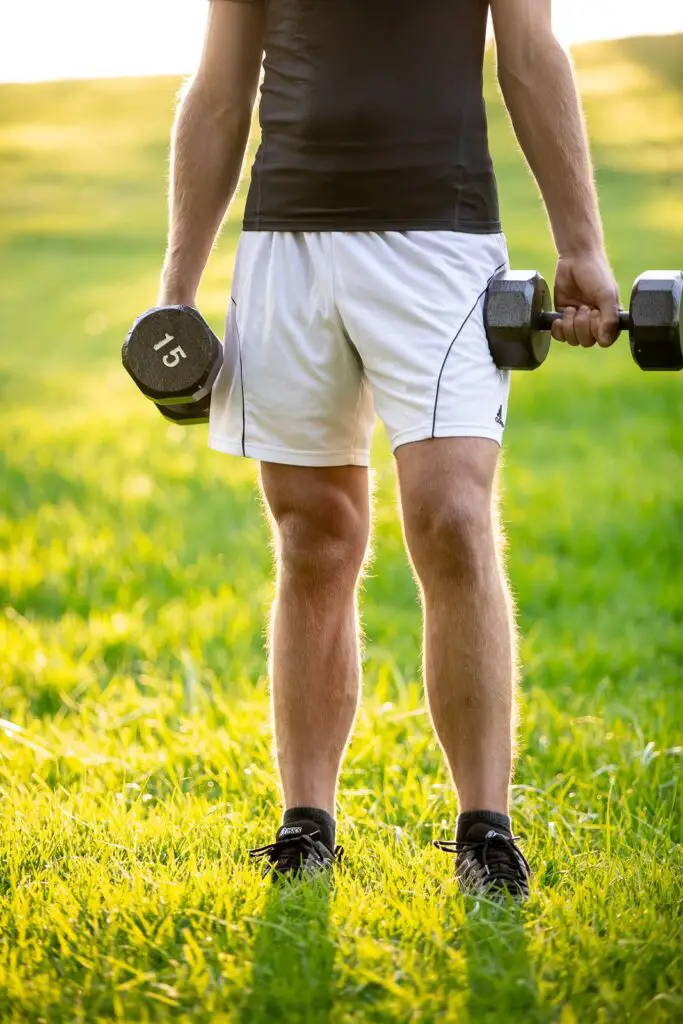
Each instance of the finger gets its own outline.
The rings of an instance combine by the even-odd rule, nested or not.
[[[601,316],[599,309],[591,309],[590,316],[590,331],[593,339],[599,343]]]
[[[576,308],[569,306],[562,311],[563,315],[561,323],[563,336],[566,342],[572,346],[577,346],[579,342],[576,336],[574,324],[575,320]]]
[[[600,325],[597,337],[598,342],[602,347],[607,347],[614,343],[619,333],[619,311],[618,296],[611,296],[601,301],[600,306]]]
[[[551,335],[555,340],[563,342],[565,341],[565,338],[563,328],[563,319],[558,319],[552,322],[551,329]]]
[[[596,340],[591,333],[591,311],[589,307],[582,305],[577,312],[574,321],[574,330],[579,344],[583,347],[590,347],[594,345]]]

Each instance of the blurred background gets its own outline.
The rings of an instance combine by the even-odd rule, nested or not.
[[[272,592],[270,550],[251,463],[207,452],[205,428],[170,425],[141,397],[120,366],[120,347],[135,316],[154,303],[165,240],[168,138],[178,89],[199,51],[207,5],[196,0],[120,0],[115,4],[34,2],[0,9],[0,381],[3,413],[0,489],[0,937],[0,1014],[8,1019],[82,1019],[152,1019],[202,1003],[211,1017],[241,1002],[251,983],[251,926],[240,908],[257,913],[255,882],[238,857],[261,839],[279,801],[271,760],[263,624]],[[390,907],[388,893],[410,891],[414,872],[422,871],[438,908],[443,870],[424,845],[454,818],[454,800],[424,712],[420,679],[420,615],[398,525],[392,461],[381,429],[375,441],[376,537],[363,597],[365,690],[358,728],[346,763],[340,814],[373,892],[340,887],[335,911],[338,991],[349,1020],[403,1020],[407,996],[419,1019],[445,1019],[476,990],[527,1000],[516,1019],[578,1021],[624,1019],[673,1020],[681,1006],[676,906],[680,905],[680,803],[683,517],[683,374],[643,374],[622,340],[609,351],[555,349],[541,371],[515,377],[505,444],[502,501],[522,637],[524,715],[513,807],[517,827],[530,839],[542,888],[525,933],[525,989],[517,959],[476,977],[444,937],[448,923]],[[585,108],[610,254],[626,303],[633,280],[642,270],[683,266],[683,8],[667,0],[637,4],[568,0],[555,3],[558,34],[571,46]],[[554,255],[543,210],[501,106],[490,52],[485,70],[491,139],[513,267],[538,268],[552,281]],[[246,188],[243,182],[199,293],[202,312],[220,335]],[[215,873],[212,859],[236,855],[240,866]],[[382,843],[399,832],[403,845],[389,862]]]
[[[3,40],[1,79],[5,81],[30,81],[54,79],[130,75],[152,75],[190,72],[200,51],[207,0],[119,0],[116,4],[98,5],[86,0],[62,0],[58,5],[46,0],[37,0],[32,4],[6,6],[0,14],[0,36]],[[566,44],[636,35],[669,34],[683,31],[683,11],[674,0],[651,0],[647,5],[625,4],[620,0],[555,0],[553,7],[555,31]]]

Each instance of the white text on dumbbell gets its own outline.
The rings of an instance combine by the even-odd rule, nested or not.
[[[181,358],[186,358],[186,354],[180,346],[177,346],[163,356],[163,361],[166,366],[170,368],[177,366]],[[173,336],[167,334],[164,338],[154,346],[154,350],[157,351],[174,340]]]

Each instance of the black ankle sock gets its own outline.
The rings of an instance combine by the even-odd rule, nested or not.
[[[336,821],[324,810],[311,807],[293,807],[285,810],[283,817],[283,828],[302,826],[304,832],[309,834],[317,829],[320,833],[320,837],[330,851],[334,852],[336,839]],[[279,836],[282,830],[278,831]]]
[[[506,815],[499,812],[494,812],[483,809],[481,810],[471,810],[463,812],[458,815],[456,829],[456,841],[460,842],[464,841],[466,835],[471,826],[477,823],[482,823],[497,829],[511,836],[511,819]]]

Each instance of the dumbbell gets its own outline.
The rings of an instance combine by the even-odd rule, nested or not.
[[[196,308],[184,305],[152,308],[135,321],[122,348],[123,365],[144,395],[154,403],[165,418],[177,423],[192,424],[208,421],[211,389],[222,364],[224,348]]]
[[[549,286],[540,274],[534,271],[511,271],[496,276],[488,286],[484,310],[485,325],[491,356],[500,369],[534,370],[544,362],[548,354],[551,341],[550,330],[554,321],[563,315],[552,310]],[[628,331],[632,358],[642,370],[683,370],[683,345],[681,335],[681,302],[683,291],[683,271],[649,271],[637,278],[633,286],[629,309],[619,312],[619,329]]]

